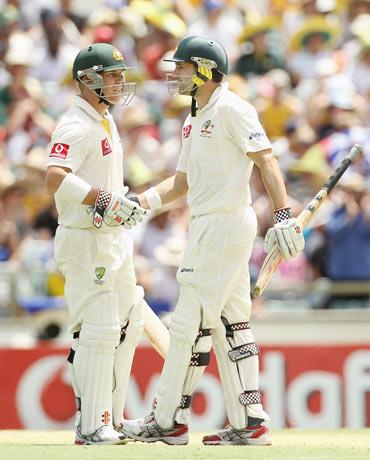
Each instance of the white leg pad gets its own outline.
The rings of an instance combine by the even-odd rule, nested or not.
[[[253,335],[250,329],[245,329],[233,332],[233,338],[226,338],[225,326],[222,324],[213,331],[213,344],[221,380],[224,391],[226,408],[229,421],[232,426],[237,429],[245,428],[248,424],[248,416],[258,418],[269,421],[269,417],[263,409],[261,403],[244,405],[240,401],[240,395],[245,391],[258,391],[259,362],[257,354],[233,361],[230,357],[230,352],[237,347],[247,344],[253,344],[251,349],[255,348],[254,339]]]
[[[190,420],[190,407],[182,408],[181,405],[186,403],[188,397],[189,399],[189,406],[192,395],[209,361],[210,352],[212,345],[212,340],[211,335],[207,335],[198,338],[192,350],[193,351],[191,361],[192,365],[188,366],[187,372],[183,388],[182,400],[180,406],[177,410],[175,416],[175,421],[182,424],[188,424]],[[199,357],[205,358],[205,363],[199,362]],[[209,330],[210,334],[211,330]]]
[[[129,315],[127,326],[124,330],[121,336],[121,342],[115,351],[114,358],[113,381],[112,403],[113,417],[113,424],[118,427],[122,421],[129,379],[134,355],[136,348],[142,337],[143,332],[142,309],[144,301],[142,297],[133,307]]]
[[[168,352],[162,372],[157,393],[157,404],[154,411],[157,422],[164,429],[170,429],[173,425],[176,412],[180,404],[192,354],[192,349],[199,331],[201,320],[201,312],[199,300],[194,290],[190,287],[182,285],[178,304],[172,318],[170,326],[170,343]]]
[[[112,387],[114,350],[119,342],[120,332],[116,296],[112,293],[105,293],[104,295],[98,296],[90,306],[85,316],[86,320],[81,327],[78,346],[74,356],[73,365],[76,386],[81,398],[81,432],[84,436],[94,432],[103,425],[112,425]]]

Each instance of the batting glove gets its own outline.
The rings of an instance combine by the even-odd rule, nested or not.
[[[129,199],[123,195],[100,190],[97,197],[95,204],[93,222],[96,228],[100,228],[103,221],[109,226],[119,226],[121,225],[129,229],[136,225],[137,223],[141,222],[146,212],[146,210],[140,206],[137,202]]]
[[[290,260],[298,254],[304,249],[305,242],[301,228],[296,219],[292,217],[286,218],[289,214],[291,217],[291,212],[290,208],[285,208],[283,213],[279,210],[275,212],[274,217],[276,222],[274,226],[267,231],[264,242],[264,249],[266,253],[270,252],[276,244],[277,244],[282,255],[285,260]],[[278,221],[280,216],[285,217],[284,220]]]

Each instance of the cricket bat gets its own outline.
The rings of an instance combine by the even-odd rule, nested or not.
[[[334,187],[357,155],[363,152],[361,146],[357,144],[355,144],[347,155],[322,187],[297,217],[297,221],[302,229],[305,227],[319,208],[330,192]],[[252,292],[252,297],[255,298],[259,297],[265,288],[282,259],[280,251],[276,244],[266,256],[262,266],[255,286]]]

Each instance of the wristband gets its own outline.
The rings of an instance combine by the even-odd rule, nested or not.
[[[292,211],[290,207],[284,207],[286,208],[282,208],[275,210],[273,214],[274,222],[277,223],[281,222],[285,220],[293,218]]]
[[[144,195],[148,203],[149,207],[149,209],[154,210],[162,207],[163,205],[162,200],[160,195],[155,187],[150,188],[144,192]]]
[[[92,188],[91,185],[79,177],[72,173],[68,173],[63,180],[54,195],[61,198],[66,201],[74,203],[82,203]]]
[[[109,192],[105,191],[99,189],[97,197],[95,202],[94,211],[93,223],[96,228],[100,228],[102,224],[104,215],[106,209],[110,203],[112,196],[113,195]]]

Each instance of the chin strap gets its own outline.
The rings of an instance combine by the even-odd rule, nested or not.
[[[108,101],[101,97],[102,93],[103,90],[101,89],[95,89],[95,92],[99,98],[99,104],[102,103],[103,103],[108,107],[110,107],[112,104],[108,102]]]
[[[194,96],[195,96],[196,90],[197,88],[195,87],[191,92],[192,99],[191,108],[191,117],[196,117],[196,113],[197,109],[196,100]]]
[[[196,74],[192,77],[192,81],[194,84],[193,88],[191,92],[192,99],[191,112],[191,116],[194,117],[196,116],[196,109],[197,111],[195,96],[198,86],[199,86],[205,83],[211,79],[212,79],[212,70],[211,72],[212,67],[204,65],[203,60],[202,62],[201,60],[202,64],[198,63],[197,66],[197,70]]]

